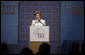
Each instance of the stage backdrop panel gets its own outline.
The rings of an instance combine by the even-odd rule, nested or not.
[[[84,1],[61,1],[61,46],[63,43],[65,47],[63,51],[66,51],[62,53],[68,53],[69,48],[68,50],[68,48],[70,45],[68,47],[68,45],[70,42],[71,40],[71,42],[75,40],[79,41],[81,45],[83,43],[84,37]],[[66,50],[66,48],[67,48],[67,49]]]
[[[17,44],[18,42],[18,1],[1,1],[1,42],[6,42],[8,44]]]
[[[60,15],[61,5],[60,1],[19,1],[19,43],[23,45],[26,44],[28,44],[28,47],[30,45],[27,43],[29,43],[29,27],[32,22],[32,20],[36,19],[35,18],[34,14],[36,10],[39,10],[41,13],[41,18],[45,20],[46,21],[46,25],[50,27],[50,41],[51,49],[51,53],[59,53],[60,47],[59,49],[60,43]],[[34,45],[36,48],[37,46],[38,45]],[[33,44],[32,46],[33,48]]]

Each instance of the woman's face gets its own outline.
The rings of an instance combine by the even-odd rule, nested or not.
[[[38,19],[40,19],[40,14],[36,14],[36,19],[40,20]]]

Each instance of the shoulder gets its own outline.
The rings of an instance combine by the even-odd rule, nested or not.
[[[40,20],[43,22],[45,22],[45,20],[43,19]]]
[[[32,20],[32,22],[35,22],[35,20]]]
[[[35,23],[35,20],[32,20],[32,23]]]

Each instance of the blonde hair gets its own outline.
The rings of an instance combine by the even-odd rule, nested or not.
[[[41,17],[41,15],[40,11],[37,10],[34,15],[39,14]]]

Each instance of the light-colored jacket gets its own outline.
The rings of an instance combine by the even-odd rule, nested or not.
[[[40,18],[40,22],[37,20],[33,20],[31,26],[45,26],[46,25],[45,20],[41,19]]]

